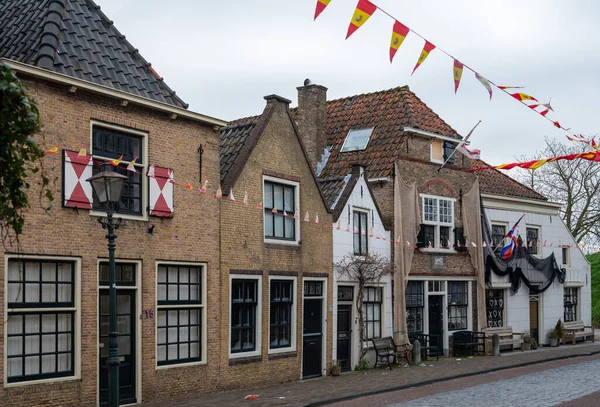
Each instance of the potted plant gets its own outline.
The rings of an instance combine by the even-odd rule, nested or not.
[[[333,361],[335,362],[331,365],[330,372],[331,376],[339,376],[341,373],[341,363],[340,365],[337,361]]]
[[[525,351],[531,350],[532,341],[533,339],[529,333],[530,332],[525,332],[523,335],[524,350],[527,350]]]
[[[558,345],[560,345],[561,340],[562,342],[563,334],[563,327],[561,319],[559,318],[557,322],[554,330],[556,335]]]
[[[557,347],[558,345],[558,336],[556,332],[556,329],[552,329],[549,334],[550,346],[553,347]]]

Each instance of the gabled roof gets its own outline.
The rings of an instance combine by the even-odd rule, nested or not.
[[[499,195],[503,195],[547,201],[547,198],[530,188],[507,175],[496,169],[485,169],[474,173],[479,177],[480,185],[480,192],[485,193]],[[475,160],[471,159],[471,168],[486,167],[490,165],[481,160]]]
[[[327,145],[332,147],[331,155],[320,177],[341,177],[349,172],[352,164],[357,162],[368,163],[367,171],[369,178],[387,177],[393,175],[393,164],[403,148],[405,137],[408,133],[402,130],[407,127],[430,132],[456,139],[461,139],[460,135],[414,94],[407,86],[381,91],[353,96],[327,102]],[[340,153],[341,149],[349,129],[371,128],[375,128],[366,149],[362,151]]]
[[[36,66],[83,80],[112,88],[163,103],[187,109],[188,105],[169,88],[151,66],[114,26],[113,24],[92,0],[0,0],[0,57]]]

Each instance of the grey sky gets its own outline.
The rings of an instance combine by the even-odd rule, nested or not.
[[[263,95],[275,93],[296,101],[296,88],[307,78],[329,88],[328,100],[407,85],[442,118],[464,136],[480,118],[484,122],[473,135],[471,147],[482,149],[482,158],[492,165],[512,161],[515,156],[529,155],[542,146],[544,135],[566,141],[565,133],[497,89],[490,103],[486,89],[465,69],[458,94],[454,95],[451,59],[435,49],[414,76],[410,76],[424,42],[410,33],[398,52],[393,65],[389,64],[389,45],[393,21],[378,10],[348,41],[344,39],[357,0],[333,0],[317,20],[312,22],[316,0],[206,1],[96,0],[116,26],[190,106],[194,111],[228,120],[260,113],[264,106]],[[521,0],[486,1],[476,0],[416,1],[372,0],[405,24],[497,84],[528,86],[523,90],[545,104],[551,97],[555,112],[548,116],[576,132],[591,135],[598,134],[600,47],[600,3],[595,1]]]

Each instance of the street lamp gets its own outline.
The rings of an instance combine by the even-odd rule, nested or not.
[[[115,233],[121,223],[121,218],[113,221],[113,212],[118,208],[121,195],[124,184],[127,177],[114,171],[111,164],[104,164],[101,169],[102,171],[87,179],[102,206],[106,207],[107,216],[105,220],[98,218],[98,222],[102,224],[103,229],[108,229],[108,233],[104,236],[108,239],[109,263],[109,356],[107,363],[109,370],[109,407],[119,407],[119,365],[117,335],[117,305],[115,259],[115,240],[117,236]]]

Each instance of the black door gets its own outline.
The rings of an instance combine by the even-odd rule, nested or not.
[[[321,376],[322,372],[322,299],[304,299],[303,326],[303,379],[311,378]]]
[[[351,317],[351,311],[352,305],[338,305],[337,320],[337,361],[341,366],[341,371],[347,371],[351,370],[351,334],[352,330]]]
[[[120,404],[136,403],[136,391],[135,372],[136,368],[135,337],[135,290],[117,290],[117,320],[118,342],[118,354],[120,359],[119,380]],[[107,363],[109,352],[109,343],[108,339],[109,327],[109,290],[100,290],[100,343],[101,343],[99,364],[100,368],[99,376],[100,388],[100,405],[108,405],[108,367]]]
[[[429,346],[438,346],[441,350],[443,343],[442,344],[443,332],[443,307],[442,303],[443,297],[442,295],[430,295],[428,298],[428,306],[429,310],[428,312],[429,320],[428,329],[429,327],[430,341]]]

